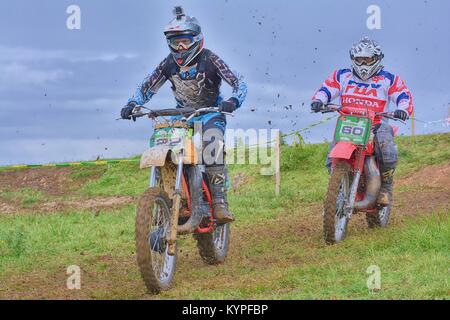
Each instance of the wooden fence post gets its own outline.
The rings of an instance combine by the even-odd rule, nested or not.
[[[275,191],[276,196],[280,195],[281,175],[280,165],[281,149],[281,134],[279,130],[277,132],[277,137],[275,141],[275,146],[274,150],[275,154],[275,178],[276,182]]]

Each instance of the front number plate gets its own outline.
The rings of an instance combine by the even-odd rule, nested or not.
[[[370,133],[371,125],[371,120],[366,118],[344,115],[346,116],[340,116],[337,123],[335,134],[335,141],[338,142],[342,141],[355,143],[353,144],[357,145],[366,145],[368,141]]]

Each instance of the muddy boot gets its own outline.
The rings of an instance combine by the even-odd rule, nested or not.
[[[391,204],[393,199],[393,180],[395,169],[390,169],[385,171],[381,172],[381,176],[382,182],[380,190],[377,201],[378,204],[382,206],[387,206]]]
[[[211,193],[213,206],[214,216],[218,224],[224,224],[233,222],[235,219],[233,215],[228,211],[228,207],[227,196],[225,166],[212,166],[206,168],[206,172],[210,183]]]

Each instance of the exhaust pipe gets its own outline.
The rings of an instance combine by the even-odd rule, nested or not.
[[[355,202],[354,208],[357,210],[362,210],[367,209],[373,206],[377,199],[380,189],[381,185],[381,181],[380,172],[375,160],[374,156],[366,157],[365,161],[364,166],[366,182],[366,194],[364,199],[360,201]]]
[[[191,216],[188,221],[184,224],[177,227],[177,233],[182,235],[192,233],[197,230],[203,219],[208,213],[208,211],[205,211],[203,204],[204,200],[203,199],[202,174],[201,169],[197,166],[192,166],[188,169],[189,171],[189,187],[191,194],[191,208],[192,212]]]
[[[193,213],[192,215],[186,223],[177,227],[177,232],[178,234],[183,235],[192,233],[197,230],[203,218],[202,215],[195,211],[194,206],[193,208]]]

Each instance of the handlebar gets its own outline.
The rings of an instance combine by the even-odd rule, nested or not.
[[[326,104],[324,109],[321,112],[322,114],[334,112],[338,112],[342,114],[345,107],[336,104],[328,103],[330,104]],[[378,116],[386,118],[391,120],[398,121],[402,123],[406,123],[400,119],[394,117],[394,112],[383,112],[381,113],[375,113],[375,116]]]
[[[195,109],[191,108],[177,108],[167,109],[153,110],[149,110],[149,112],[141,112],[141,109],[145,107],[141,106],[136,106],[134,110],[133,111],[132,116],[136,118],[139,118],[147,116],[150,118],[162,117],[169,116],[185,116],[190,115],[195,112]]]
[[[224,115],[234,116],[233,114],[220,111],[218,107],[210,107],[198,109],[190,108],[189,107],[179,108],[164,109],[156,110],[151,110],[143,106],[136,106],[133,111],[131,117],[135,119],[138,118],[146,117],[154,119],[158,117],[178,116],[182,116],[187,121],[191,120],[194,117],[203,113],[216,112],[220,113]],[[150,112],[141,112],[142,108],[147,110]]]

